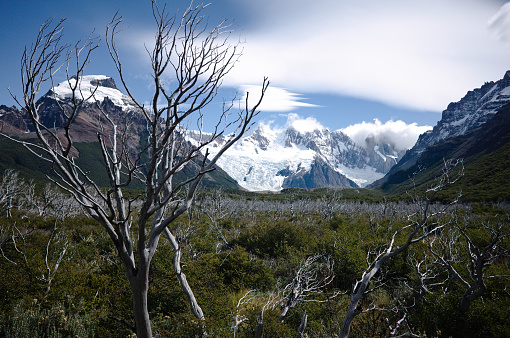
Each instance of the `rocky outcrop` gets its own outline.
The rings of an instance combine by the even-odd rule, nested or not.
[[[297,188],[312,189],[321,187],[340,188],[350,188],[359,187],[356,183],[346,177],[333,169],[333,168],[319,157],[317,157],[308,170],[303,169],[293,172],[287,169],[280,172],[281,175],[286,177],[283,182],[282,188]]]

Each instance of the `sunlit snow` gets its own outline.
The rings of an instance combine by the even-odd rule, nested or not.
[[[275,138],[264,151],[255,144],[246,139],[236,145],[225,153],[218,161],[218,165],[237,181],[243,188],[253,191],[278,191],[282,189],[282,185],[285,177],[277,173],[288,168],[293,171],[300,169],[308,170],[313,162],[316,153],[314,151],[293,145],[290,147],[284,147],[281,143],[277,142],[278,138]],[[220,149],[216,148],[208,148],[212,156]]]
[[[377,172],[375,168],[367,166],[360,168],[351,168],[338,162],[339,151],[346,150],[347,146],[342,143],[332,149],[328,148],[325,133],[329,131],[313,130],[314,141],[318,148],[318,152],[308,148],[301,144],[289,143],[286,139],[286,129],[271,129],[268,125],[261,124],[253,134],[243,139],[222,155],[217,164],[239,183],[241,187],[251,191],[280,191],[286,177],[281,171],[298,172],[302,170],[308,171],[317,156],[331,164],[336,171],[350,179],[362,187],[384,176],[384,174]],[[220,149],[212,143],[208,150],[213,157]],[[310,130],[302,124],[296,124],[300,129]]]
[[[133,107],[128,96],[117,89],[94,85],[91,82],[99,80],[107,80],[109,77],[102,75],[89,75],[80,77],[76,93],[75,94],[79,100],[84,99],[87,103],[102,102],[107,97],[116,105],[122,108],[123,110],[132,109]],[[59,83],[56,87],[53,88],[53,92],[56,94],[57,98],[62,100],[73,97],[71,88],[76,85],[76,78],[71,78],[70,80]]]

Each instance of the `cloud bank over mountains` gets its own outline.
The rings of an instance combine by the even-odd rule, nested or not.
[[[451,102],[458,100],[469,90],[488,80],[496,80],[507,70],[510,51],[510,4],[500,0],[389,0],[385,1],[369,0],[322,0],[316,1],[294,0],[262,0],[258,1],[238,0],[218,0],[209,7],[215,15],[209,23],[217,23],[219,18],[227,18],[234,29],[230,42],[240,41],[241,58],[222,83],[230,90],[237,90],[240,98],[248,91],[254,100],[263,78],[267,76],[272,83],[259,110],[266,112],[290,112],[306,108],[327,107],[331,113],[336,106],[328,97],[348,97],[382,104],[396,109],[440,113]],[[144,44],[153,38],[152,29],[144,26],[122,36],[121,45],[139,58],[147,62]],[[383,121],[393,115],[377,115],[375,111],[370,117],[368,112],[359,121],[377,117]],[[413,118],[406,118],[403,113],[397,118],[413,123]],[[337,123],[336,128],[345,127]],[[431,119],[424,123],[432,124]],[[149,78],[144,83],[151,83]]]
[[[389,143],[395,146],[396,150],[406,150],[412,148],[421,134],[433,128],[430,126],[419,126],[415,123],[407,124],[401,120],[396,121],[390,120],[383,123],[377,119],[370,122],[364,121],[339,130],[351,138],[358,146],[367,147],[366,139],[370,137],[377,143]],[[295,113],[284,114],[286,117],[286,123],[282,126],[275,125],[273,121],[260,124],[265,132],[275,134],[280,133],[290,127],[291,127],[302,133],[312,132],[315,130],[329,129],[313,117],[303,117]]]
[[[371,136],[381,143],[391,143],[395,145],[396,149],[400,150],[404,150],[412,148],[421,134],[433,128],[430,126],[419,126],[415,123],[407,124],[402,121],[393,121],[391,120],[384,123],[375,118],[372,122],[364,122],[353,125],[340,130],[348,135],[356,144],[363,147],[367,147],[366,138]]]

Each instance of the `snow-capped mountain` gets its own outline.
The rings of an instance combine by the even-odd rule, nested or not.
[[[89,75],[80,77],[78,84],[75,77],[60,83],[51,89],[37,101],[38,110],[41,117],[41,121],[46,127],[53,128],[62,127],[66,119],[62,112],[65,111],[67,115],[73,110],[71,87],[76,88],[74,100],[79,104],[75,117],[74,125],[82,134],[90,131],[91,127],[98,127],[100,123],[100,112],[98,106],[106,112],[114,119],[128,117],[135,120],[142,117],[137,108],[128,96],[117,89],[113,79],[103,75]],[[8,134],[19,136],[33,131],[31,124],[27,116],[14,107],[0,106],[0,118]],[[92,132],[93,141],[98,139]],[[103,128],[109,125],[103,123]]]
[[[102,170],[96,170],[102,165],[99,149],[98,134],[110,135],[114,124],[122,138],[124,149],[134,159],[147,146],[147,124],[144,116],[128,96],[118,90],[113,79],[103,75],[90,75],[64,81],[51,89],[36,102],[42,124],[64,140],[63,136],[67,119],[66,115],[74,114],[73,121],[70,127],[70,133],[73,143],[71,155],[78,160],[89,159],[82,164],[85,171],[94,171],[96,181],[107,185],[108,179]],[[0,105],[0,122],[1,132],[15,138],[34,139],[32,123],[25,112],[16,108]],[[202,181],[203,185],[211,187],[225,187],[231,189],[239,189],[238,184],[222,170],[218,169],[205,175]],[[193,161],[182,167],[176,175],[176,180],[183,180],[197,173],[199,167]],[[75,105],[72,104],[72,89],[77,85],[74,98],[79,107],[74,111]],[[140,189],[145,188],[137,182],[133,182],[133,188]],[[106,144],[110,145],[110,137],[104,137]],[[195,160],[199,162],[204,159],[199,156]],[[14,159],[11,163],[17,163],[19,159]],[[0,149],[1,158],[3,149]]]
[[[260,124],[251,135],[245,137],[225,153],[217,163],[224,170],[240,184],[245,189],[255,191],[277,191],[289,187],[309,188],[324,187],[335,187],[339,188],[364,186],[384,176],[402,155],[405,151],[397,150],[393,144],[380,144],[373,136],[367,137],[365,147],[357,145],[342,131],[329,131],[328,129],[300,130],[295,125],[291,125],[284,129],[272,129],[269,125]],[[209,152],[214,155],[219,148],[220,141],[209,148]]]
[[[125,94],[118,90],[113,79],[103,75],[87,75],[79,78],[79,83],[76,85],[77,78],[73,77],[68,81],[63,81],[49,91],[46,95],[47,96],[53,97],[60,101],[64,101],[72,98],[72,92],[71,88],[78,86],[80,90],[75,93],[79,95],[78,99],[84,99],[88,104],[93,104],[97,101],[102,103],[106,98],[112,102],[115,106],[119,107],[124,111],[132,110],[136,108],[131,99]]]
[[[408,151],[399,163],[391,169],[390,174],[400,169],[407,169],[414,165],[419,157],[425,149],[448,138],[463,135],[479,127],[488,121],[504,106],[510,103],[510,71],[507,71],[503,78],[495,82],[487,82],[481,87],[468,92],[460,101],[450,103],[445,111],[443,111],[441,119],[433,129],[422,134],[412,149]]]
[[[103,75],[89,75],[78,78],[74,77],[60,83],[51,89],[37,101],[38,110],[42,124],[49,128],[58,128],[63,127],[67,120],[64,114],[70,115],[74,108],[71,101],[73,100],[71,88],[76,88],[74,100],[79,104],[71,126],[74,142],[97,142],[97,132],[103,130],[111,129],[111,123],[106,121],[102,114],[101,110],[107,113],[110,120],[121,127],[125,124],[126,118],[133,122],[131,132],[133,137],[127,140],[133,147],[138,144],[139,136],[145,125],[143,117],[131,99],[117,88],[113,79]],[[2,107],[0,117],[8,134],[18,137],[34,137],[30,134],[33,128],[28,116],[14,107]]]

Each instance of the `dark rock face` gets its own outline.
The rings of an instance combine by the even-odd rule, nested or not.
[[[61,107],[69,112],[70,108],[69,105],[64,102],[60,106],[53,96],[53,94],[50,90],[46,95],[42,96],[37,102],[39,109],[42,124],[48,128],[59,128],[64,126],[65,121],[65,117],[61,111]],[[33,127],[31,125],[30,130],[33,131]]]
[[[283,176],[287,176],[282,184],[282,188],[292,188],[290,187],[299,188],[310,189],[322,187],[345,188],[350,188],[359,187],[356,183],[348,179],[343,175],[334,170],[333,168],[320,158],[316,158],[309,171],[303,169],[293,173],[287,169],[280,172]]]
[[[286,132],[285,145],[290,147],[292,144],[299,145],[316,152],[326,158],[334,166],[342,165],[353,168],[363,168],[367,166],[375,168],[377,172],[386,173],[396,164],[396,160],[402,157],[406,151],[397,150],[394,145],[387,143],[378,143],[373,135],[367,136],[365,147],[361,147],[355,144],[350,137],[340,131],[318,130],[311,132],[301,133],[290,127]]]
[[[250,138],[254,143],[258,145],[259,148],[263,150],[267,150],[267,147],[270,143],[269,139],[262,134],[259,128],[250,136]]]
[[[95,86],[99,86],[108,88],[117,89],[117,88],[113,79],[114,78],[107,78],[105,79],[97,79],[90,81],[91,85]]]
[[[14,106],[8,107],[4,105],[0,105],[0,115],[1,125],[2,131],[12,135],[19,133],[25,133],[28,129],[28,122],[29,121],[25,120],[23,112],[19,110]]]

